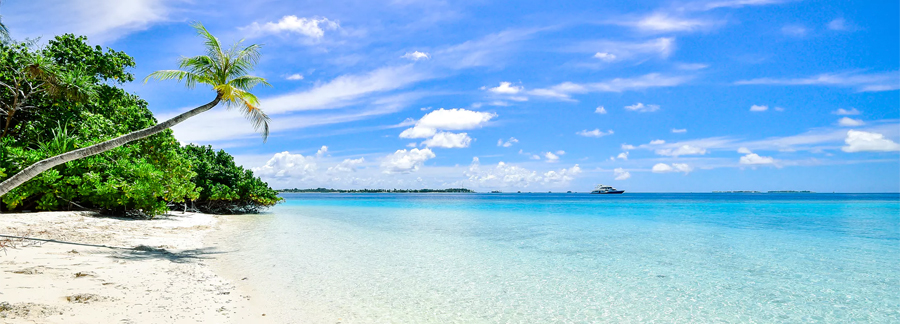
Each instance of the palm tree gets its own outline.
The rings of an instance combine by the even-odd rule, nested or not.
[[[210,102],[169,119],[154,126],[140,130],[100,143],[61,154],[39,161],[0,183],[0,197],[30,179],[51,168],[68,162],[104,152],[133,141],[148,137],[171,127],[189,118],[211,109],[223,101],[227,109],[239,109],[251,122],[257,131],[261,131],[265,142],[269,132],[268,122],[270,118],[258,108],[258,98],[248,91],[260,84],[269,85],[265,79],[247,75],[258,62],[260,45],[256,44],[241,48],[242,41],[237,42],[228,51],[223,50],[218,40],[200,23],[191,24],[204,40],[208,55],[180,59],[180,68],[185,70],[163,70],[152,73],[145,79],[145,83],[152,78],[163,80],[174,79],[184,82],[189,89],[199,84],[209,85],[216,93],[216,97]]]

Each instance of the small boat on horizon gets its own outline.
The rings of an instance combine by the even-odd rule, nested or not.
[[[621,194],[625,192],[623,190],[619,190],[610,186],[600,184],[602,185],[597,185],[597,186],[592,192],[591,190],[591,194]]]

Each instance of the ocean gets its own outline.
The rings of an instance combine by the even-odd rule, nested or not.
[[[900,194],[678,194],[628,193],[621,195],[576,194],[284,194],[285,202],[262,214],[229,217],[230,232],[220,248],[227,252],[218,256],[235,276],[243,277],[277,320],[316,323],[672,323],[696,322],[751,323],[900,323]]]

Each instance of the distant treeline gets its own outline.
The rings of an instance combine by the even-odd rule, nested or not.
[[[284,189],[278,190],[278,192],[297,193],[474,193],[476,192],[469,189],[463,188],[433,189],[328,189],[324,188],[304,189],[292,188],[294,189]]]

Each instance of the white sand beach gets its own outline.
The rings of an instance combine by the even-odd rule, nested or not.
[[[234,283],[214,273],[207,261],[224,252],[203,245],[203,238],[218,225],[218,216],[195,213],[174,212],[151,220],[136,220],[98,216],[85,212],[43,212],[37,213],[0,214],[0,234],[49,240],[53,242],[0,237],[5,249],[0,249],[0,323],[227,323],[268,322],[262,313],[251,310],[250,297],[236,290]]]

